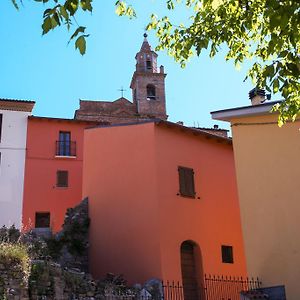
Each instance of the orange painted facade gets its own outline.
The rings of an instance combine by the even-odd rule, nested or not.
[[[27,144],[25,168],[23,211],[22,222],[25,229],[36,227],[36,213],[50,213],[50,217],[49,228],[55,232],[60,230],[63,223],[67,208],[73,207],[81,201],[82,185],[83,136],[85,128],[95,124],[96,123],[62,119],[35,117],[29,117],[28,121],[27,138]],[[72,145],[72,149],[57,149],[57,144],[60,132],[69,132]],[[57,187],[57,171],[68,171],[67,187]],[[69,145],[66,141],[62,146]]]
[[[165,280],[182,280],[180,247],[184,241],[192,241],[196,246],[195,257],[198,280],[201,281],[201,273],[246,276],[246,268],[237,193],[232,145],[228,139],[217,137],[168,122],[160,121],[124,126],[100,127],[86,130],[84,139],[83,196],[89,196],[91,225],[90,230],[90,270],[96,278],[102,277],[108,272],[123,274],[130,283],[142,282],[151,278],[157,278]],[[195,198],[184,197],[179,194],[179,166],[192,168],[194,172]],[[233,247],[233,263],[222,263],[221,245],[229,245]]]

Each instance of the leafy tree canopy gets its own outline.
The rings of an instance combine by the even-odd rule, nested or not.
[[[273,109],[279,111],[279,126],[290,119],[295,120],[300,111],[300,17],[300,0],[295,0],[165,0],[168,10],[183,9],[178,6],[180,1],[190,12],[191,17],[188,24],[173,24],[169,16],[159,17],[153,14],[146,28],[155,31],[158,37],[159,43],[156,49],[161,50],[166,49],[183,67],[192,55],[200,55],[203,49],[208,49],[210,57],[214,57],[223,46],[227,50],[226,60],[232,59],[237,66],[247,60],[251,60],[253,63],[246,78],[251,78],[256,86],[274,93],[280,92],[285,100],[280,104],[276,105]],[[87,12],[92,12],[93,7],[92,0],[33,0],[37,2],[48,3],[52,6],[44,11],[42,28],[44,34],[57,27],[63,25],[70,29],[73,23],[77,24],[75,17],[80,11]],[[70,41],[75,39],[75,47],[79,49],[80,53],[84,54],[86,50],[86,28],[79,25],[70,38]],[[117,15],[126,15],[131,18],[136,16],[134,9],[124,1],[119,0],[115,3]],[[11,0],[17,9],[20,0]]]

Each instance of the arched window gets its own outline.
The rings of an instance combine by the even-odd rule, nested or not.
[[[147,100],[155,100],[156,98],[156,90],[154,85],[149,84],[149,86],[148,84],[146,88],[147,90]]]

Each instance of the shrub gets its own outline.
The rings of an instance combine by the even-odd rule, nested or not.
[[[21,267],[25,277],[27,278],[29,276],[30,272],[30,258],[26,246],[20,243],[1,242],[0,245],[0,261],[12,261],[18,263]]]

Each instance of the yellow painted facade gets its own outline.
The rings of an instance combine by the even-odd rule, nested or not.
[[[277,124],[277,116],[267,112],[263,115],[241,116],[237,118],[233,117],[229,119],[231,123],[240,206],[243,231],[246,252],[247,268],[249,274],[260,278],[265,286],[285,285],[288,300],[300,300],[300,294],[300,170],[300,119],[293,123],[288,123],[280,129]]]

